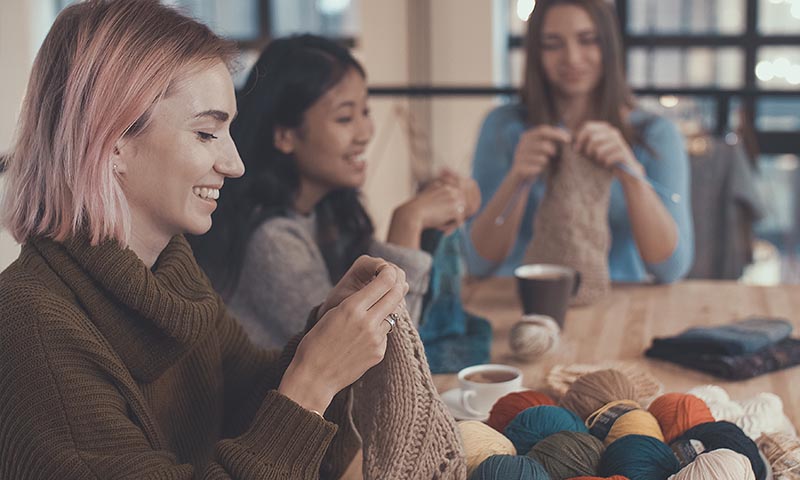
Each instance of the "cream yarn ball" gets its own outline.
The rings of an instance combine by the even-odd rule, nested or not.
[[[755,475],[750,461],[746,456],[728,449],[719,449],[701,454],[691,463],[675,474],[669,477],[668,480],[755,480]]]
[[[543,315],[523,315],[520,321],[513,326],[509,336],[510,347],[515,356],[523,360],[531,361],[556,348],[559,342],[560,329],[558,325],[551,317]]]
[[[516,450],[512,442],[506,437],[494,429],[483,423],[478,421],[463,421],[458,423],[466,456],[468,476],[485,460],[493,455],[516,455]]]

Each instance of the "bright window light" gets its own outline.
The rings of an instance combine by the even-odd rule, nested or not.
[[[535,0],[517,0],[517,5],[516,9],[518,18],[523,21],[527,21],[528,18],[533,10],[535,6]]]
[[[350,6],[351,0],[318,0],[318,7],[321,13],[325,15],[335,15],[343,13],[346,9]]]
[[[772,80],[775,76],[773,69],[773,65],[770,61],[762,60],[757,64],[755,72],[759,80],[766,82]]]

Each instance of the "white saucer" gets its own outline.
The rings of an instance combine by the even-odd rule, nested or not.
[[[465,411],[461,405],[461,388],[455,388],[442,393],[441,398],[453,416],[457,420],[472,420],[483,421],[487,420],[489,416],[488,413],[482,416],[475,416]]]

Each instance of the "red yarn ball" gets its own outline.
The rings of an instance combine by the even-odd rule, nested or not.
[[[647,410],[657,419],[667,444],[684,433],[691,428],[703,423],[714,422],[714,418],[705,402],[701,399],[691,394],[669,393],[655,399]]]
[[[502,434],[505,428],[518,413],[530,407],[540,406],[544,405],[555,406],[555,402],[549,395],[531,390],[524,390],[507,394],[496,401],[492,408],[488,419],[486,423],[493,428]]]

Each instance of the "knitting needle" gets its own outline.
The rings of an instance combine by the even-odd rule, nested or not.
[[[512,209],[515,207],[520,197],[523,193],[531,184],[531,182],[524,182],[517,187],[512,196],[509,200],[504,209],[500,215],[496,217],[494,222],[496,226],[502,226],[510,214]]]
[[[632,177],[642,182],[650,187],[655,191],[676,204],[681,203],[681,195],[645,176],[638,173],[632,169],[626,164],[622,163],[618,163],[614,166]]]

